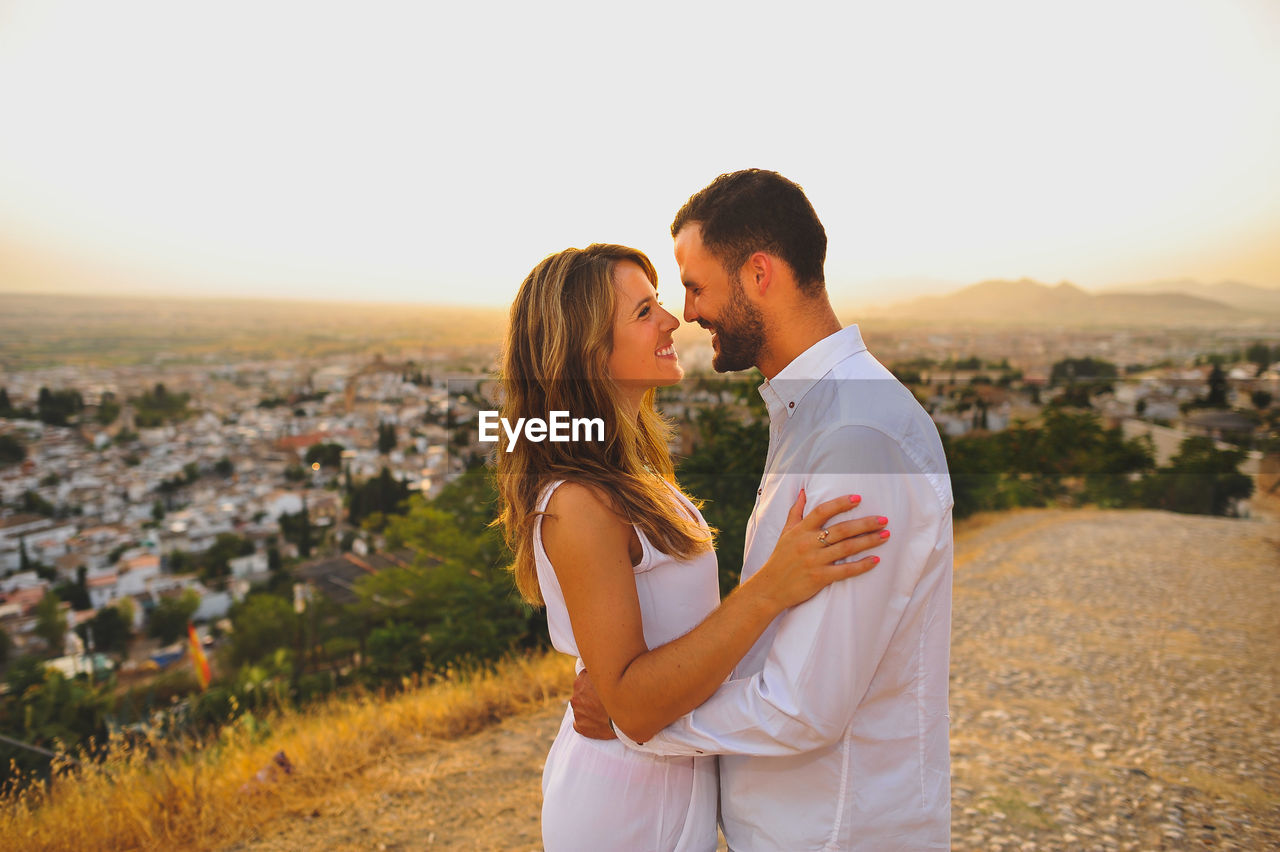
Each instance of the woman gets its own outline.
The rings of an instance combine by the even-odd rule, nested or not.
[[[683,374],[670,335],[680,323],[657,302],[655,269],[643,253],[623,246],[598,244],[547,257],[527,276],[512,307],[502,370],[504,419],[548,418],[553,410],[604,421],[603,440],[501,442],[496,454],[502,523],[515,557],[513,571],[522,596],[535,605],[545,604],[553,645],[586,667],[617,728],[641,741],[707,699],[776,616],[836,580],[869,571],[877,557],[836,565],[837,561],[881,543],[886,533],[873,517],[823,526],[858,502],[852,497],[817,506],[802,521],[803,492],[769,562],[721,604],[711,532],[694,503],[676,486],[668,446],[669,429],[654,407],[654,388],[678,383]],[[663,758],[632,751],[616,740],[591,740],[574,733],[570,707],[548,757],[543,776],[543,836],[546,849],[709,850],[716,846],[717,772],[714,757]]]

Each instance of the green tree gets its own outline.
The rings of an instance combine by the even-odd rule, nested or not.
[[[233,464],[229,458],[223,457],[214,464],[214,472],[219,476],[223,478],[230,478],[233,474],[235,469]]]
[[[1243,500],[1252,494],[1254,487],[1252,478],[1238,470],[1245,451],[1238,449],[1218,450],[1211,439],[1199,435],[1184,439],[1177,455],[1142,482],[1141,489],[1147,506],[1185,513],[1223,515],[1231,514],[1238,500]]]
[[[22,511],[52,517],[57,514],[57,510],[55,506],[35,491],[29,489],[23,493],[21,505]]]
[[[391,681],[423,671],[427,661],[427,647],[421,630],[409,623],[389,622],[384,626],[373,629],[370,633],[367,642],[368,663],[367,674],[374,683]]]
[[[1211,370],[1207,381],[1208,385],[1208,393],[1204,400],[1205,406],[1213,408],[1229,408],[1227,397],[1228,385],[1226,375],[1219,364],[1214,364]]]
[[[0,434],[0,467],[20,463],[25,460],[27,453],[26,445],[13,434]]]
[[[47,387],[42,387],[39,392],[37,402],[37,416],[44,423],[56,426],[65,426],[84,409],[83,399],[79,391],[71,390],[50,391]]]
[[[1251,401],[1255,408],[1261,411],[1269,408],[1272,402],[1272,394],[1266,390],[1258,389],[1251,392]]]
[[[1255,375],[1261,375],[1272,362],[1274,359],[1273,350],[1264,342],[1258,341],[1246,348],[1245,355],[1245,359],[1256,365],[1256,371]]]
[[[1100,379],[1104,380],[1113,379],[1119,375],[1116,365],[1107,361],[1086,356],[1082,358],[1067,358],[1054,363],[1051,368],[1050,379],[1050,384],[1054,385],[1079,381]]]
[[[308,448],[305,457],[305,463],[307,467],[317,463],[326,468],[337,468],[341,467],[344,448],[340,443],[319,443]]]
[[[379,453],[384,455],[391,452],[395,448],[397,441],[396,430],[394,424],[388,423],[379,423],[377,445]]]
[[[3,668],[7,663],[13,648],[13,642],[8,632],[0,626],[0,668]]]
[[[757,406],[745,420],[737,417],[737,406],[720,405],[701,411],[693,422],[696,433],[695,448],[689,456],[679,462],[677,474],[680,483],[690,495],[705,502],[701,510],[709,525],[718,530],[716,546],[722,595],[726,595],[738,584],[743,562],[746,525],[753,509],[768,449],[768,420]]]
[[[98,611],[92,619],[78,627],[77,631],[85,642],[87,649],[91,645],[94,651],[124,655],[132,636],[132,625],[130,620],[126,620],[126,615],[121,609],[114,606],[107,606]]]
[[[167,422],[175,422],[188,418],[191,413],[188,409],[189,395],[185,393],[171,394],[162,383],[157,383],[153,390],[145,392],[141,397],[131,399],[134,409],[135,422],[142,428],[161,426]]]
[[[496,528],[483,528],[479,535],[471,533],[460,521],[436,503],[414,498],[406,515],[391,517],[386,530],[387,544],[394,551],[405,547],[416,554],[411,565],[389,568],[359,580],[356,588],[361,597],[359,607],[370,624],[393,622],[412,625],[421,634],[427,635],[426,649],[431,664],[438,667],[459,660],[494,660],[517,645],[530,645],[541,618],[519,599],[507,568],[512,558]]]
[[[55,656],[62,654],[63,642],[67,628],[66,618],[61,610],[60,601],[57,595],[50,591],[41,598],[35,609],[36,621],[34,632],[45,641],[51,654]]]
[[[180,596],[162,598],[150,612],[147,629],[149,635],[165,645],[173,643],[186,632],[189,621],[199,607],[200,597],[193,589],[185,589]]]
[[[228,576],[230,572],[229,560],[254,553],[254,546],[252,542],[234,533],[220,533],[216,538],[214,544],[202,553],[196,555],[194,559],[202,579],[210,580]]]
[[[13,416],[13,407],[9,396],[7,392],[7,388],[0,387],[0,418],[7,418]]]
[[[375,513],[389,515],[401,512],[404,501],[408,499],[410,491],[408,485],[397,480],[387,467],[383,467],[379,475],[355,487],[350,496],[348,508],[348,517],[351,524],[358,526],[367,517]]]
[[[64,582],[57,585],[54,590],[62,600],[69,602],[75,611],[84,611],[92,608],[87,588],[87,569],[83,566],[78,566],[76,574],[76,580]]]
[[[116,399],[115,394],[109,391],[105,391],[102,395],[96,416],[97,422],[102,425],[108,425],[114,422],[118,418],[121,411],[121,405]]]
[[[298,546],[298,554],[304,559],[311,555],[311,550],[315,545],[315,536],[311,526],[311,510],[307,508],[306,500],[302,500],[302,508],[293,513],[285,512],[280,515],[280,529],[285,541],[291,541]]]
[[[47,670],[39,660],[25,657],[10,668],[11,699],[0,704],[0,728],[16,739],[50,750],[62,749],[72,752],[93,742],[107,743],[107,721],[115,705],[109,685],[94,685],[78,679],[67,679],[57,670]],[[50,774],[50,762],[47,757],[0,743],[0,788],[11,782],[25,783],[33,778],[47,780]],[[8,774],[15,768],[19,776]]]
[[[291,650],[298,638],[298,617],[289,601],[276,594],[252,594],[232,610],[231,619],[233,628],[230,655],[232,662],[238,666],[255,664],[270,657],[279,649]]]

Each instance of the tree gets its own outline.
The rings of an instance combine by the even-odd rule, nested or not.
[[[1256,365],[1256,371],[1255,375],[1261,375],[1272,362],[1274,358],[1272,350],[1265,342],[1258,341],[1246,348],[1245,355],[1245,359]]]
[[[13,408],[6,388],[0,388],[0,418],[4,418],[11,417],[13,413]]]
[[[722,595],[728,594],[738,583],[742,564],[747,522],[754,508],[756,494],[768,450],[768,421],[757,408],[745,423],[736,414],[736,407],[721,405],[700,412],[693,424],[697,434],[694,451],[679,463],[678,479],[690,494],[705,501],[701,510],[709,525],[719,531],[716,546]]]
[[[114,606],[108,606],[98,611],[92,619],[79,627],[77,631],[86,642],[87,648],[91,640],[93,651],[121,654],[125,653],[132,635],[132,624],[121,609]]]
[[[214,464],[214,472],[219,476],[223,478],[230,478],[234,472],[234,465],[229,458],[224,457]]]
[[[285,540],[293,543],[297,546],[299,555],[306,557],[310,555],[313,546],[312,527],[310,522],[308,506],[304,500],[302,508],[298,513],[282,513],[279,518],[279,523],[282,535]]]
[[[76,576],[76,580],[72,582],[64,582],[55,587],[55,591],[61,599],[70,603],[73,610],[78,611],[88,610],[92,608],[87,588],[87,569],[83,566],[78,566]]]
[[[1208,378],[1208,393],[1204,401],[1205,406],[1213,408],[1228,408],[1227,391],[1228,387],[1226,375],[1219,364],[1214,364]]]
[[[8,434],[0,434],[0,467],[20,463],[25,460],[27,453],[26,446],[16,436]]]
[[[1251,392],[1251,403],[1260,411],[1269,408],[1272,402],[1272,394],[1266,390],[1258,389]]]
[[[319,443],[309,447],[304,458],[307,468],[317,463],[326,468],[337,468],[341,466],[342,456],[344,448],[340,443]]]
[[[39,392],[37,402],[37,416],[44,423],[56,426],[66,426],[84,407],[83,399],[79,391],[71,390],[51,391],[46,387],[42,387]]]
[[[349,498],[348,515],[351,524],[358,525],[368,516],[378,512],[387,515],[401,512],[403,503],[409,496],[410,490],[407,484],[402,483],[395,478],[387,467],[383,467],[379,475],[355,487]]]
[[[233,533],[220,533],[211,547],[194,557],[202,579],[214,579],[227,576],[230,572],[229,560],[252,554],[255,548],[252,542]]]
[[[21,507],[23,511],[43,515],[47,517],[53,517],[58,513],[55,506],[35,491],[29,489],[22,495],[22,500]]]
[[[1081,380],[1108,379],[1115,379],[1118,375],[1116,365],[1107,361],[1086,356],[1082,358],[1066,358],[1051,365],[1050,384],[1070,383]]]
[[[1238,449],[1218,450],[1211,439],[1199,435],[1183,440],[1178,454],[1168,463],[1142,482],[1142,491],[1147,506],[1185,513],[1220,515],[1231,515],[1237,501],[1250,497],[1254,487],[1252,478],[1238,470],[1245,451]]]
[[[186,632],[189,621],[199,607],[200,601],[199,595],[190,588],[184,590],[180,596],[162,598],[150,613],[148,620],[148,634],[163,644],[171,644]]]
[[[391,452],[395,447],[397,443],[396,430],[394,424],[388,423],[379,423],[378,428],[378,452],[384,455]]]
[[[388,622],[385,626],[376,628],[370,632],[367,642],[367,651],[369,659],[367,672],[374,683],[396,680],[422,671],[427,663],[427,652],[422,631],[410,623]]]
[[[46,642],[51,653],[56,656],[61,654],[63,643],[67,628],[66,618],[61,610],[60,601],[57,595],[50,591],[42,597],[36,608],[36,624],[34,630],[36,634]]]
[[[235,607],[231,614],[233,629],[230,655],[234,664],[238,666],[256,663],[272,655],[279,649],[289,650],[297,641],[298,617],[289,601],[275,594],[252,594],[243,602]]]
[[[6,630],[0,627],[0,668],[3,668],[7,662],[12,651],[13,645],[12,639]]]
[[[108,425],[114,422],[118,418],[121,411],[121,405],[116,399],[115,394],[109,391],[105,391],[102,395],[96,416],[97,422],[103,425]]]

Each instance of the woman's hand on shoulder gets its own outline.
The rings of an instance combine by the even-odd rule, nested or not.
[[[770,557],[750,582],[761,582],[767,594],[781,610],[803,602],[831,583],[863,574],[875,567],[881,560],[874,555],[847,562],[840,561],[884,543],[889,537],[888,518],[871,516],[830,524],[832,518],[856,508],[861,500],[855,495],[837,498],[817,505],[808,515],[804,515],[806,496],[802,489],[790,511],[783,531]]]

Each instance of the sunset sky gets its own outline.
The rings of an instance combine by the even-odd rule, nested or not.
[[[1280,1],[896,2],[793,4],[619,4],[8,2],[0,0],[0,292],[155,292],[502,305],[542,255],[593,241],[629,242],[654,256],[666,298],[680,298],[667,227],[679,204],[719,173],[753,165],[778,170],[804,186],[829,232],[828,282],[838,304],[890,301],[927,287],[1022,276],[1094,287],[1180,277],[1280,284]]]

